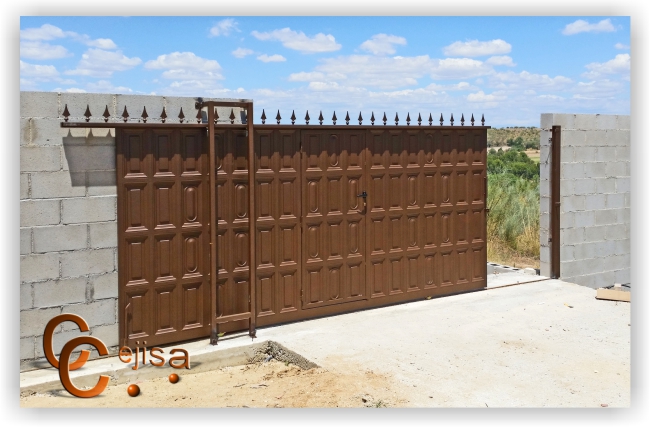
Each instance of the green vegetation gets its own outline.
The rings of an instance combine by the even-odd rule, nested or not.
[[[487,226],[488,244],[488,257],[490,261],[511,265],[539,267],[539,164],[533,161],[522,151],[525,147],[517,137],[508,151],[491,149],[488,153],[488,208],[490,209]]]
[[[514,146],[510,144],[520,145],[525,149],[539,149],[540,139],[540,129],[533,127],[508,127],[504,128],[488,129],[488,147]]]

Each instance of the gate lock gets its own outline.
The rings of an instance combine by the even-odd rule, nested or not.
[[[362,193],[357,195],[357,197],[362,197],[363,199],[363,203],[364,209],[366,206],[366,200],[368,195],[366,191],[364,190]]]

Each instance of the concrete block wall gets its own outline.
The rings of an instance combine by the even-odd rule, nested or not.
[[[21,92],[20,101],[20,348],[21,370],[47,366],[42,346],[42,336],[46,323],[56,315],[69,312],[81,315],[90,325],[90,335],[97,336],[108,346],[111,353],[117,353],[118,338],[117,305],[118,290],[117,259],[117,201],[115,159],[115,129],[61,129],[65,105],[71,114],[69,121],[85,121],[83,115],[89,105],[93,122],[104,122],[102,115],[107,107],[112,117],[109,121],[121,121],[125,106],[131,117],[130,121],[137,121],[145,106],[149,117],[147,122],[160,122],[159,116],[165,106],[168,122],[177,122],[181,106],[187,120],[196,121],[195,98],[106,94],[80,94],[45,92]],[[54,331],[54,349],[57,356],[67,340],[81,334],[73,323],[65,322]],[[230,108],[219,107],[219,122],[229,122]],[[241,123],[241,109],[235,109],[236,123]]]
[[[548,241],[550,234],[550,139],[552,126],[561,125],[560,234],[560,276],[562,280],[594,288],[612,285],[616,283],[630,283],[630,142],[630,115],[541,114],[540,212],[540,271],[542,275],[550,276],[550,248]]]

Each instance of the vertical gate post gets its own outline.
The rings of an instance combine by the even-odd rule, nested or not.
[[[551,235],[549,241],[551,248],[551,278],[556,279],[560,278],[560,195],[561,161],[560,157],[561,151],[561,126],[556,125],[552,127],[551,154],[551,194],[550,221]]]
[[[208,112],[207,116],[208,124],[207,128],[208,130],[210,181],[210,287],[211,291],[210,294],[211,300],[210,304],[211,310],[211,329],[210,344],[217,344],[218,336],[217,309],[217,289],[216,285],[217,279],[217,255],[216,232],[217,228],[216,207],[217,202],[216,197],[216,163],[214,110],[215,106],[211,103],[208,103]]]
[[[255,198],[255,153],[254,146],[253,103],[249,102],[246,106],[247,118],[248,154],[249,201],[249,247],[250,269],[250,284],[249,301],[250,311],[249,334],[252,338],[256,338],[256,268],[257,266],[255,257],[256,253],[256,221]]]

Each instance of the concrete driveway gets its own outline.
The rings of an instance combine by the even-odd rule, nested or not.
[[[413,407],[582,407],[630,407],[630,303],[595,300],[595,290],[557,280],[542,281],[399,305],[291,324],[259,329],[258,339],[276,341],[331,371],[342,372],[353,369],[370,370],[392,376],[399,390]]]
[[[410,407],[576,407],[630,407],[630,303],[595,300],[595,290],[557,280],[544,280],[488,289],[483,291],[404,304],[289,324],[258,329],[253,348],[267,341],[274,341],[332,372],[371,371],[392,378],[391,391]],[[204,360],[203,364],[194,362],[193,372],[246,362],[252,353],[251,338],[244,333],[225,337],[214,347],[206,340],[183,344],[195,360]],[[89,386],[96,383],[98,373],[120,374],[122,382],[161,374],[152,368],[134,371],[113,357],[92,361],[72,375],[87,378]],[[61,388],[57,372],[52,368],[21,373],[21,387]],[[540,278],[511,276],[514,282]]]

